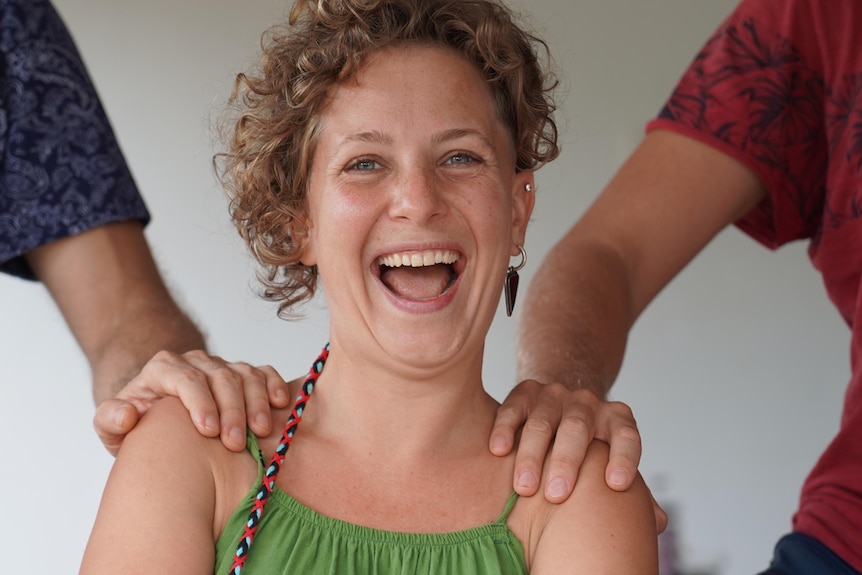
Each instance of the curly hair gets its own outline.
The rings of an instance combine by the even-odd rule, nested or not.
[[[355,74],[370,53],[405,42],[451,48],[475,66],[490,87],[501,121],[509,128],[517,151],[516,170],[533,170],[554,159],[559,154],[552,93],[557,84],[554,74],[542,68],[541,55],[546,63],[551,60],[546,42],[516,25],[514,12],[496,0],[296,0],[286,25],[273,26],[263,35],[260,65],[255,71],[237,75],[231,102],[235,112],[229,121],[226,151],[215,156],[217,172],[230,200],[233,223],[262,267],[259,277],[264,286],[263,297],[279,303],[279,317],[290,318],[292,306],[312,298],[317,286],[317,268],[301,264],[300,257],[307,238],[307,186],[320,118],[332,88]]]

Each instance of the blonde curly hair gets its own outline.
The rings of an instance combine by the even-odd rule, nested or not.
[[[263,269],[259,275],[265,298],[279,303],[279,316],[292,317],[291,307],[313,297],[317,284],[317,268],[303,265],[299,259],[307,238],[307,191],[309,172],[322,112],[331,88],[356,73],[369,53],[403,43],[431,45],[453,49],[476,67],[491,89],[500,118],[509,129],[517,150],[516,170],[534,170],[559,155],[552,93],[557,84],[554,74],[543,69],[540,57],[549,62],[547,43],[516,25],[513,12],[498,0],[296,0],[287,24],[273,27],[263,34],[261,59],[258,69],[237,76],[231,103],[234,113],[224,127],[226,150],[214,157],[218,175],[231,201],[230,209],[234,224]]]

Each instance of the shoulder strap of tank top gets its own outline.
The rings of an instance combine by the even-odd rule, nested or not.
[[[519,497],[518,493],[513,491],[507,500],[506,504],[502,513],[498,519],[493,523],[500,524],[505,524],[515,505]]]

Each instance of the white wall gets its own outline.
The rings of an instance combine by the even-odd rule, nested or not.
[[[724,574],[752,573],[765,566],[776,538],[787,530],[802,479],[837,427],[840,400],[848,377],[848,332],[829,305],[800,244],[770,254],[734,230],[725,232],[656,301],[634,329],[626,362],[613,396],[633,405],[644,439],[643,473],[678,507],[676,526],[687,565]],[[212,351],[230,358],[275,365],[286,377],[301,373],[325,339],[325,314],[318,304],[304,323],[286,324],[252,294],[253,269],[227,222],[225,204],[210,171],[209,111],[225,98],[232,76],[256,54],[259,33],[287,8],[278,0],[54,0],[78,42],[154,218],[147,235],[176,296],[209,333]],[[92,405],[86,364],[42,286],[4,277],[0,278],[0,378],[5,396],[0,404],[0,532],[7,571],[36,574],[75,573],[111,462],[91,430]],[[564,155],[538,175],[539,198],[527,246],[530,256],[525,282],[541,257],[586,206],[641,137],[643,123],[655,113],[691,57],[734,3],[730,0],[521,0],[535,25],[551,42],[564,82],[565,99],[559,117],[563,128]],[[492,331],[485,382],[500,399],[513,383],[514,321],[502,314]]]

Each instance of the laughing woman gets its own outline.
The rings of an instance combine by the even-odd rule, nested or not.
[[[219,164],[231,200],[233,221],[264,268],[265,293],[287,314],[322,282],[330,313],[330,343],[305,377],[292,382],[298,404],[273,416],[283,427],[268,437],[248,436],[248,453],[234,453],[197,433],[181,403],[166,398],[150,411],[125,441],[111,474],[83,562],[81,573],[274,574],[606,573],[639,575],[657,572],[655,520],[649,494],[640,480],[629,492],[612,492],[603,481],[608,449],[598,441],[592,445],[572,496],[562,505],[549,504],[542,495],[518,498],[511,490],[514,457],[495,457],[486,446],[498,403],[484,391],[481,378],[485,339],[513,262],[518,263],[534,199],[533,171],[557,155],[551,84],[537,57],[545,44],[516,26],[509,10],[493,0],[298,0],[286,27],[268,32],[260,70],[238,77],[236,104],[241,110]]]

